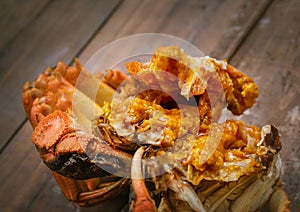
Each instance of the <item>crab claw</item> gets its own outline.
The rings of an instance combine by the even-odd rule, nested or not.
[[[136,152],[133,157],[132,164],[131,172],[132,184],[133,189],[135,194],[136,194],[136,198],[133,204],[132,212],[139,212],[141,211],[146,212],[152,212],[157,211],[157,209],[155,203],[151,197],[148,191],[143,178],[142,167],[142,156],[144,152],[144,147],[140,147]]]
[[[101,139],[92,135],[86,134],[82,131],[74,126],[72,118],[65,112],[57,110],[48,115],[38,123],[32,135],[32,141],[36,146],[44,162],[50,169],[59,173],[67,177],[70,177],[74,179],[87,179],[93,177],[100,177],[108,175],[107,170],[114,171],[114,173],[121,172],[117,170],[129,170],[131,161],[131,155],[128,154],[113,148],[108,145]],[[103,167],[107,168],[104,170],[101,168]]]

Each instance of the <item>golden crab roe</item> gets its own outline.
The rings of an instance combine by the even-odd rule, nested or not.
[[[195,140],[191,150],[188,154],[187,159],[184,163],[187,167],[187,180],[197,185],[204,179],[206,180],[233,181],[237,180],[240,176],[253,174],[264,168],[257,157],[259,149],[258,144],[261,138],[261,132],[259,128],[254,126],[246,126],[242,121],[228,120],[223,124],[224,130],[216,148],[212,153],[206,152],[203,150],[209,138],[209,135],[204,135]],[[210,155],[204,162],[202,155]]]

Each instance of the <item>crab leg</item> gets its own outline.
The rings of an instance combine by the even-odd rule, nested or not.
[[[113,197],[120,193],[123,189],[125,187],[129,184],[130,180],[126,178],[123,178],[116,182],[113,182],[109,183],[104,187],[102,187],[98,189],[91,191],[87,192],[83,192],[79,194],[78,202],[77,202],[79,206],[84,206],[88,204],[89,205],[109,199],[111,197]]]
[[[176,176],[175,173],[170,177],[168,184],[168,187],[172,190],[177,193],[179,198],[187,202],[189,202],[188,203],[192,209],[198,212],[206,212],[206,211],[201,201],[198,196],[190,185],[179,178],[179,176]]]
[[[75,180],[65,177],[59,174],[54,171],[52,171],[52,173],[57,183],[63,192],[64,195],[66,199],[67,199],[70,201],[76,201],[78,195],[81,191],[78,187]]]
[[[76,86],[78,89],[90,98],[94,100],[95,102],[101,106],[103,106],[104,102],[110,102],[115,91],[114,89],[102,81],[102,82],[92,74],[88,71],[84,69],[82,69],[77,81]]]
[[[125,178],[119,180],[115,182],[112,182],[101,184],[102,178],[92,178],[87,180],[81,181],[76,181],[72,179],[63,176],[55,172],[52,172],[54,176],[56,181],[63,191],[66,198],[71,201],[76,202],[79,206],[83,206],[92,205],[108,199],[115,196],[120,193],[123,189],[125,187],[129,184],[130,180]]]
[[[132,162],[131,173],[132,183],[133,189],[136,195],[136,199],[133,206],[133,211],[135,212],[146,211],[150,212],[155,211],[157,211],[157,209],[154,202],[149,193],[146,187],[142,172],[142,156],[144,152],[144,147],[140,147],[136,152],[134,155]]]

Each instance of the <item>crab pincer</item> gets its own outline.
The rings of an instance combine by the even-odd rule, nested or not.
[[[142,158],[144,151],[144,147],[140,147],[135,153],[133,157],[131,170],[132,186],[136,196],[135,202],[134,200],[132,211],[135,212],[145,211],[149,212],[153,212],[157,211],[157,209],[154,201],[151,197],[145,184],[142,171]]]

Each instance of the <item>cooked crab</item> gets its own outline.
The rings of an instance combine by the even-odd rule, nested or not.
[[[253,105],[257,96],[257,87],[251,79],[226,63],[207,57],[198,59],[186,56],[182,50],[174,47],[167,47],[157,50],[149,63],[144,64],[137,62],[127,63],[130,78],[118,71],[110,71],[101,81],[87,71],[75,60],[75,67],[69,67],[62,63],[40,75],[37,80],[24,86],[23,99],[25,110],[34,129],[32,140],[46,165],[51,169],[66,198],[82,206],[92,205],[116,195],[123,190],[131,183],[129,210],[138,211],[217,211],[255,211],[267,205],[273,210],[288,210],[289,200],[278,186],[281,165],[278,152],[281,148],[278,132],[274,126],[268,125],[261,129],[247,125],[241,121],[229,120],[221,124],[216,122],[223,104],[219,98],[224,90],[227,107],[235,114],[239,114]],[[73,107],[74,96],[80,100],[80,107]],[[94,101],[90,90],[95,88],[99,89]],[[78,75],[83,75],[84,81],[76,82]],[[191,97],[195,98],[196,105],[190,103]],[[275,203],[274,199],[280,199],[280,203]],[[220,78],[221,86],[217,82]]]
[[[81,74],[85,74],[85,79],[94,79],[92,75],[85,71],[77,60],[75,60],[75,67],[70,67],[60,62],[56,67],[47,69],[44,74],[40,74],[34,82],[30,83],[28,82],[24,85],[23,98],[24,107],[28,117],[34,129],[32,136],[32,140],[45,164],[51,169],[66,198],[82,206],[94,204],[116,195],[122,191],[129,183],[129,179],[119,177],[107,172],[99,167],[95,161],[103,166],[109,167],[113,170],[122,170],[123,166],[130,165],[132,156],[116,149],[112,148],[102,139],[93,135],[80,127],[74,120],[74,114],[72,111],[72,100],[74,92],[78,95],[85,105],[91,105],[100,114],[104,113],[101,107],[100,107],[85,94],[79,91],[74,87],[77,77]],[[100,86],[106,90],[100,94],[98,99],[109,101],[113,90],[109,85],[102,83]],[[97,152],[97,154],[88,156],[86,152]],[[117,160],[125,162],[117,164]],[[109,77],[115,77],[111,73]],[[106,157],[105,161],[102,157]]]
[[[170,47],[169,46],[156,49],[152,58],[149,63],[133,62],[129,62],[126,64],[130,74],[140,73],[143,77],[138,78],[139,83],[156,85],[160,91],[165,91],[173,96],[180,95],[187,98],[194,96],[198,104],[200,116],[203,123],[202,127],[209,125],[212,118],[214,122],[218,120],[224,103],[226,103],[228,109],[235,115],[240,115],[254,104],[258,95],[258,90],[257,86],[251,78],[242,72],[230,65],[225,61],[220,61],[208,56],[202,57],[193,57],[186,55],[184,51],[178,47],[174,46]],[[139,88],[140,84],[135,87]]]

